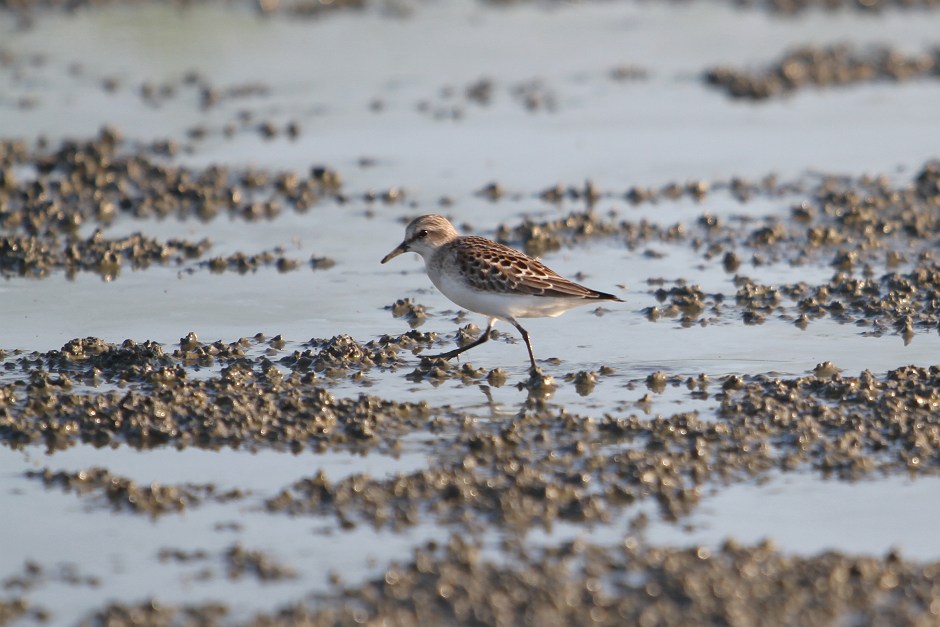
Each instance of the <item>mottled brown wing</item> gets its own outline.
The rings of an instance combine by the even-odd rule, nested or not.
[[[481,237],[467,236],[459,239],[455,244],[456,262],[469,282],[474,288],[504,293],[512,292],[530,295],[608,300],[618,300],[615,296],[590,289],[562,277],[540,262],[510,247]]]

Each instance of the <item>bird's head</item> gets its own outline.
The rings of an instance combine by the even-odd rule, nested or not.
[[[432,254],[440,247],[457,238],[458,234],[452,224],[445,217],[435,214],[429,214],[414,219],[407,226],[404,240],[380,261],[384,264],[395,257],[405,252],[415,252],[425,258]]]

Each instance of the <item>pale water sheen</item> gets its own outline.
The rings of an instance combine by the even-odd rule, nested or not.
[[[303,172],[318,164],[338,169],[353,200],[254,224],[222,217],[212,222],[116,220],[107,236],[142,231],[154,237],[212,238],[212,256],[284,248],[289,257],[330,256],[337,264],[330,270],[216,275],[195,267],[123,270],[113,283],[89,275],[0,282],[0,348],[47,351],[79,336],[157,341],[169,348],[192,330],[204,341],[231,341],[260,332],[286,338],[285,355],[311,338],[348,334],[361,343],[409,328],[383,308],[401,297],[414,298],[432,313],[422,329],[453,335],[455,307],[434,290],[412,254],[381,267],[378,260],[402,238],[404,218],[439,210],[484,236],[523,217],[549,219],[581,207],[547,205],[534,195],[556,182],[581,186],[587,178],[619,196],[632,186],[778,174],[795,180],[809,172],[890,174],[903,181],[935,152],[940,90],[935,80],[806,92],[762,105],[735,102],[701,85],[697,76],[711,64],[761,65],[794,45],[843,41],[894,44],[915,52],[935,43],[940,21],[938,13],[819,14],[783,19],[702,2],[679,5],[604,3],[552,8],[527,5],[496,10],[477,4],[427,3],[403,19],[366,11],[315,21],[264,19],[222,7],[120,7],[43,17],[28,31],[0,21],[3,45],[19,55],[45,54],[45,64],[24,69],[25,78],[0,70],[0,136],[87,137],[108,123],[134,139],[173,138],[184,143],[187,129],[204,124],[211,133],[178,158],[193,167],[219,163]],[[425,525],[400,533],[339,529],[334,521],[259,513],[263,498],[321,469],[334,480],[358,471],[380,476],[424,468],[429,444],[413,442],[396,458],[378,455],[113,450],[78,447],[52,455],[0,449],[0,493],[5,504],[0,545],[0,576],[14,574],[28,558],[50,569],[65,563],[101,580],[97,589],[49,582],[29,594],[30,602],[51,609],[55,624],[66,624],[110,600],[132,602],[156,595],[167,602],[226,601],[240,618],[327,588],[327,572],[339,571],[347,582],[374,575],[428,538],[445,538],[448,531]],[[717,391],[722,376],[768,373],[800,377],[827,359],[851,374],[936,363],[940,340],[935,332],[918,334],[907,347],[898,336],[864,337],[856,327],[819,319],[803,330],[775,317],[756,327],[728,318],[684,330],[675,320],[647,321],[642,310],[656,304],[648,278],[683,279],[733,299],[732,275],[683,246],[652,244],[653,257],[611,239],[550,253],[543,260],[564,276],[585,272],[585,284],[626,298],[599,318],[586,309],[527,323],[538,359],[559,358],[547,368],[555,377],[608,365],[613,370],[585,397],[563,380],[550,402],[595,419],[608,413],[652,415],[691,411],[713,420],[717,402],[672,385],[641,406],[646,377],[657,370],[684,378],[707,374]],[[681,526],[660,522],[652,509],[647,540],[678,545],[772,538],[783,550],[809,554],[830,548],[880,555],[896,545],[910,558],[937,559],[940,549],[922,522],[936,520],[936,479],[883,479],[849,484],[787,474],[768,483],[719,486]],[[449,380],[438,386],[406,380],[407,369],[367,372],[364,385],[347,379],[328,382],[336,396],[371,394],[395,400],[419,400],[497,421],[518,411],[526,401],[524,344],[498,341],[462,356],[477,367],[506,369],[508,385],[491,389]],[[76,470],[99,465],[142,482],[213,482],[250,491],[245,500],[203,506],[155,520],[98,507],[24,477],[28,469]],[[787,216],[792,198],[741,204],[721,193],[704,199],[631,208],[620,198],[602,197],[596,211],[617,210],[621,219],[692,223],[699,215]],[[219,87],[261,82],[270,94],[234,100],[202,113],[195,92],[184,89],[157,108],[144,104],[136,93],[141,82],[175,81],[195,69]],[[265,551],[299,571],[299,579],[261,586],[252,577],[229,583],[218,555],[235,542]],[[298,120],[304,132],[296,141],[265,141],[249,130],[223,140],[218,130],[245,108],[260,119]],[[830,266],[742,266],[740,273],[770,284],[827,279]],[[529,113],[511,93],[513,86],[540,79],[557,110]],[[486,108],[463,100],[463,88],[483,76],[495,81],[494,102]],[[158,562],[162,547],[208,550],[211,558],[195,565]],[[622,523],[596,530],[560,526],[556,533],[614,542],[628,531]],[[395,186],[407,192],[404,204],[364,203],[359,195]],[[473,193],[494,179],[521,198],[492,203]],[[613,82],[608,72],[624,62],[647,69],[649,79]],[[437,119],[417,107],[423,100],[432,112],[460,106],[462,119]],[[108,76],[122,81],[116,94],[105,93],[99,85]],[[32,110],[14,106],[23,95],[38,99]],[[216,574],[206,582],[193,579],[204,565]],[[74,61],[85,69],[78,77],[67,72]],[[442,209],[437,202],[445,194],[456,203]]]

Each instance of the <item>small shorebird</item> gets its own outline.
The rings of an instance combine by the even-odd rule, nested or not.
[[[418,217],[408,224],[404,240],[381,260],[382,264],[405,252],[415,252],[424,259],[427,274],[435,286],[449,299],[463,308],[489,317],[488,326],[478,339],[468,345],[431,357],[450,359],[487,341],[497,319],[507,321],[517,328],[526,344],[533,371],[538,370],[527,331],[518,323],[517,318],[558,316],[571,308],[601,301],[623,302],[616,296],[587,288],[562,277],[537,260],[497,242],[479,236],[459,236],[452,224],[442,216],[433,214]]]

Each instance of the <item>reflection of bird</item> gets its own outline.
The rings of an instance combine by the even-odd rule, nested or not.
[[[459,235],[451,223],[442,216],[432,214],[415,218],[406,228],[405,240],[381,260],[383,264],[404,252],[417,252],[425,261],[427,274],[436,287],[449,299],[459,306],[489,317],[488,326],[478,339],[470,344],[433,357],[449,359],[487,341],[497,319],[507,321],[517,328],[526,344],[533,370],[537,368],[528,334],[516,318],[559,316],[570,308],[601,301],[623,301],[616,296],[593,290],[563,278],[540,262],[518,251],[483,237]]]

